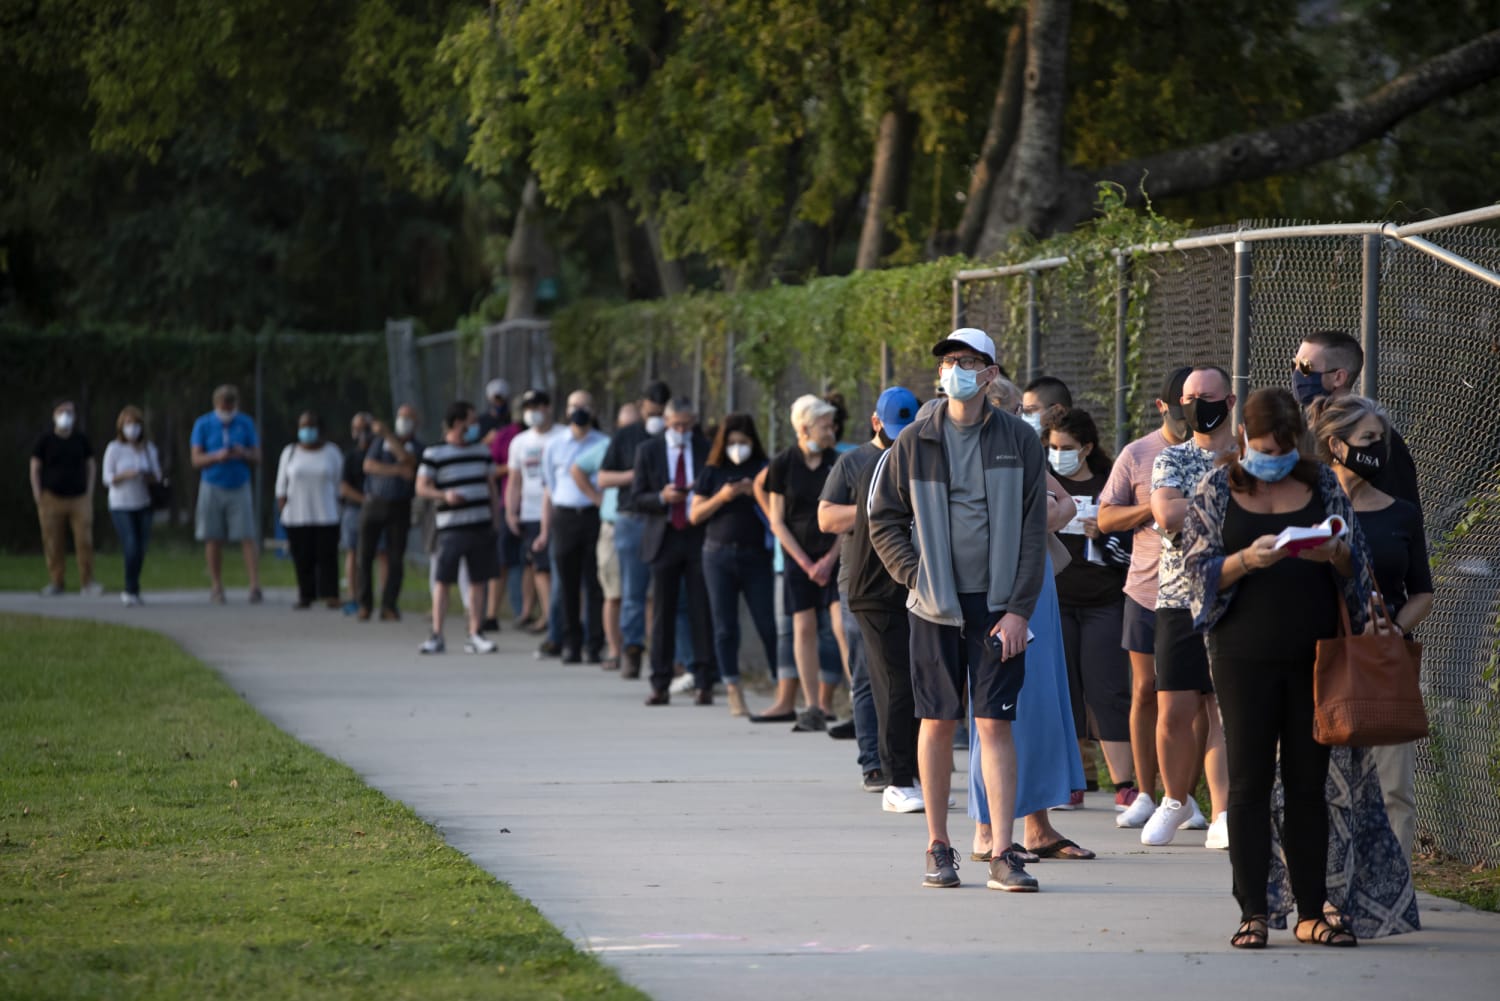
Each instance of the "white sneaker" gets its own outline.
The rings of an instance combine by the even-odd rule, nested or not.
[[[1179,826],[1179,830],[1205,830],[1210,826],[1195,799],[1191,799],[1187,802],[1191,805],[1191,816]]]
[[[1187,804],[1164,796],[1160,804],[1143,827],[1141,835],[1141,844],[1151,846],[1169,846],[1181,824],[1191,816],[1191,807]]]
[[[696,691],[696,680],[694,674],[690,671],[683,674],[672,681],[669,686],[669,691],[673,694],[689,694]]]
[[[85,596],[97,597],[105,593],[105,588],[95,580],[80,589],[80,593]]]
[[[469,635],[464,648],[466,653],[479,654],[485,654],[494,653],[497,649],[497,645],[479,633]]]
[[[925,806],[920,787],[916,786],[905,787],[887,786],[882,793],[882,808],[884,812],[903,813],[917,813],[924,812]]]
[[[1229,850],[1229,834],[1227,826],[1227,811],[1220,812],[1209,827],[1204,848],[1222,850]]]
[[[419,652],[424,655],[445,653],[445,644],[443,636],[439,634],[433,634],[419,647]]]
[[[50,583],[40,591],[41,595],[45,597],[54,597],[63,595],[65,592],[63,587],[54,583]]]
[[[1115,823],[1118,828],[1140,828],[1150,819],[1156,809],[1156,805],[1148,793],[1139,792],[1130,806],[1116,816]]]

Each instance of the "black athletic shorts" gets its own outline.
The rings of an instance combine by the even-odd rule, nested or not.
[[[1142,605],[1126,594],[1124,601],[1121,647],[1129,652],[1155,655],[1155,611]]]
[[[1014,721],[1016,717],[1016,705],[1025,677],[1025,651],[1005,661],[989,633],[1004,613],[989,611],[985,593],[959,595],[965,626],[937,625],[908,612],[911,626],[910,663],[916,717],[937,720],[960,720],[965,718],[963,694],[966,685],[976,718]]]
[[[435,577],[439,583],[454,584],[458,582],[460,562],[466,562],[471,585],[483,583],[499,576],[499,564],[495,532],[489,526],[478,528],[457,528],[438,531]]]
[[[538,551],[532,547],[540,536],[541,530],[541,522],[521,522],[520,548],[522,558],[525,564],[531,566],[536,573],[551,573],[550,553],[550,544]]]
[[[839,601],[837,584],[838,566],[836,562],[826,585],[819,585],[809,577],[794,560],[788,558],[783,561],[784,613],[790,615],[811,609],[825,609]]]
[[[1155,662],[1156,688],[1158,692],[1189,691],[1212,694],[1213,690],[1204,635],[1194,630],[1191,611],[1187,609],[1159,609],[1155,612]]]

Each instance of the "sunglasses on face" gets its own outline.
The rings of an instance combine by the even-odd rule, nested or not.
[[[1325,374],[1330,371],[1337,371],[1337,369],[1328,369],[1321,371],[1313,369],[1310,363],[1300,358],[1294,358],[1293,363],[1293,369],[1298,373],[1304,376],[1321,375]]]

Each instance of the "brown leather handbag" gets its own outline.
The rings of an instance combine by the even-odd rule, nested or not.
[[[1377,591],[1370,598],[1371,632],[1353,635],[1347,606],[1340,597],[1341,631],[1337,637],[1318,641],[1314,671],[1314,737],[1320,744],[1338,746],[1376,746],[1406,743],[1428,736],[1429,728],[1419,684],[1422,645],[1404,637],[1388,616],[1383,598]]]

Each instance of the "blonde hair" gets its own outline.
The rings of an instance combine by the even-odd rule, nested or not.
[[[1015,414],[1019,409],[1022,403],[1022,393],[1015,383],[1003,376],[997,376],[986,388],[986,396],[989,401],[1003,411],[1010,414]]]
[[[821,398],[813,394],[806,394],[795,401],[790,408],[790,423],[793,430],[799,434],[815,421],[824,417],[836,415],[836,408]]]

